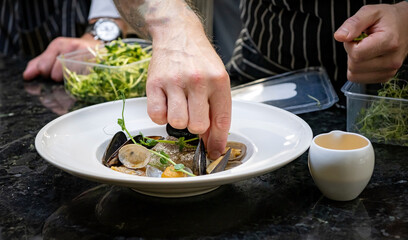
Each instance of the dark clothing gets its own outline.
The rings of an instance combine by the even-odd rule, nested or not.
[[[227,66],[233,86],[257,79],[311,66],[324,66],[336,90],[340,96],[339,90],[347,80],[347,56],[342,43],[335,41],[333,34],[342,25],[345,20],[355,14],[364,4],[393,3],[400,1],[337,0],[241,0],[240,6],[241,10],[241,18],[244,26],[236,45],[232,58]]]
[[[1,0],[0,25],[0,52],[4,55],[9,56],[18,55],[28,57],[33,57],[38,55],[44,51],[52,40],[59,36],[70,37],[78,37],[82,35],[88,22],[88,15],[91,2],[90,0],[31,0]]]

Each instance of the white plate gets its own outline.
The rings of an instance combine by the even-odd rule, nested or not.
[[[232,122],[230,131],[229,140],[244,142],[249,148],[243,164],[235,168],[215,174],[194,177],[169,179],[135,176],[114,171],[104,166],[101,161],[104,150],[114,133],[121,130],[117,123],[117,119],[121,117],[122,101],[108,102],[88,107],[68,113],[50,122],[40,130],[35,139],[35,145],[38,152],[45,160],[57,167],[71,174],[90,180],[105,183],[127,186],[145,194],[164,197],[180,197],[197,195],[213,190],[221,185],[235,182],[264,174],[277,169],[291,162],[307,150],[310,145],[313,136],[309,125],[300,118],[293,114],[275,107],[263,104],[233,100],[232,111]],[[126,100],[125,113],[126,127],[134,134],[141,132],[146,135],[166,135],[165,127],[154,124],[147,115],[146,104],[146,98],[136,98]]]

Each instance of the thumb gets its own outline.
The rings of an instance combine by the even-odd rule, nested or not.
[[[340,42],[351,42],[354,38],[358,37],[361,33],[370,27],[375,24],[378,19],[376,12],[377,7],[373,6],[363,6],[356,14],[346,20],[338,29],[334,34],[335,39]]]
[[[37,66],[37,58],[36,58],[32,60],[27,64],[27,66],[25,70],[24,69],[23,76],[24,80],[30,80],[40,75],[40,72]]]

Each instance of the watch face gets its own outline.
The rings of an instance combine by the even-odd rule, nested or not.
[[[119,37],[120,35],[120,30],[118,26],[113,21],[109,21],[105,20],[105,21],[100,22],[96,25],[95,26],[95,33],[98,38],[104,41],[111,41]]]

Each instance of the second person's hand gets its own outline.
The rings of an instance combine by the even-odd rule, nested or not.
[[[334,36],[337,41],[344,42],[344,46],[348,56],[348,69],[347,76],[350,81],[365,83],[385,82],[392,78],[401,66],[408,53],[408,29],[406,25],[408,21],[408,2],[403,1],[397,4],[391,5],[385,4],[371,5],[367,5],[363,7],[353,16],[345,21],[342,26],[338,29]],[[353,39],[359,36],[364,31],[369,35],[360,42],[354,42]]]
[[[23,75],[24,80],[31,80],[39,76],[46,78],[50,78],[56,81],[63,81],[63,76],[62,67],[57,58],[58,55],[71,52],[76,50],[94,46],[101,43],[100,41],[94,39],[92,35],[88,34],[84,34],[81,38],[77,38],[59,37],[55,39],[50,43],[45,51],[40,55],[30,61],[27,65]]]

